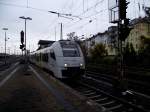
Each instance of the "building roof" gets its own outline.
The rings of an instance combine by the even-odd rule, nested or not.
[[[145,18],[138,17],[140,18],[136,18],[132,20],[131,20],[130,24],[133,25],[140,23],[150,23],[150,19],[147,17],[143,17]]]
[[[43,40],[39,40],[38,45],[43,45],[52,44],[56,41]]]

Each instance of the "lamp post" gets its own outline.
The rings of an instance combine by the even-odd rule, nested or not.
[[[7,28],[3,28],[3,29],[5,32],[5,65],[6,63],[6,40],[7,42],[6,31],[9,29]]]
[[[28,20],[32,20],[32,18],[28,17],[20,16],[22,17],[18,17],[25,20],[25,61],[26,59],[26,21]]]

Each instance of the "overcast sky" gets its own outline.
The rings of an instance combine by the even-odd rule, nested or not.
[[[114,25],[109,23],[108,4],[108,0],[0,0],[0,34],[0,51],[4,53],[4,32],[1,28],[7,27],[8,29],[7,33],[7,37],[10,38],[7,42],[7,49],[9,49],[12,54],[16,48],[16,52],[20,52],[19,46],[20,44],[20,31],[25,29],[24,28],[24,20],[18,18],[21,16],[30,17],[33,19],[31,21],[27,21],[27,48],[31,50],[32,51],[37,49],[37,43],[40,39],[51,40],[55,40],[55,28],[56,30],[56,40],[60,40],[60,24],[62,21],[63,25],[63,38],[66,38],[66,34],[72,32],[76,32],[77,36],[85,35],[86,38],[90,36],[91,34],[95,34],[99,32],[103,32],[108,29],[109,26]],[[128,10],[128,17],[132,19],[140,16],[144,17],[144,14],[142,10],[142,6],[150,6],[150,1],[148,0],[127,0],[130,1],[130,2]],[[75,17],[69,17],[70,19],[59,17],[59,19],[57,15],[49,13],[48,11],[56,11],[62,13],[69,14],[71,14]],[[93,22],[88,22],[91,20]],[[139,6],[140,3],[140,8]]]

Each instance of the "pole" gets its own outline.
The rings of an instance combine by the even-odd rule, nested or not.
[[[61,29],[60,40],[63,40],[63,35],[62,26],[62,22],[61,25]]]
[[[83,0],[83,11],[84,13],[84,9],[85,1]]]
[[[55,42],[56,40],[56,26],[55,28]]]
[[[26,18],[25,20],[25,62],[26,60]]]
[[[118,28],[118,46],[119,60],[120,61],[119,64],[120,73],[119,77],[120,85],[120,89],[121,91],[125,91],[126,90],[125,79],[124,63],[123,50],[123,45],[124,41],[120,39],[122,38],[123,35],[122,32],[121,28],[122,29],[121,25],[125,23],[122,23],[122,20],[123,22],[126,18],[126,9],[124,9],[125,11],[123,12],[125,12],[123,16],[125,17],[122,17],[121,13],[123,9],[121,8],[125,6],[121,6],[121,2],[123,1],[121,0],[117,1],[119,2],[118,5],[119,3],[118,9],[119,7],[119,13],[118,17],[119,15]],[[126,5],[124,4],[122,4],[122,5]]]
[[[23,56],[23,50],[21,50],[22,52],[22,58]]]
[[[5,65],[6,63],[6,30],[5,32]]]
[[[32,18],[28,17],[20,16],[22,17],[18,17],[25,20],[25,62],[27,62],[27,55],[26,42],[26,20],[32,20]]]

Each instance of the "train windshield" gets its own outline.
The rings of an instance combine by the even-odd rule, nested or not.
[[[60,44],[62,48],[77,48],[77,44],[75,42],[71,41],[60,41]]]
[[[60,41],[60,44],[62,48],[64,58],[65,57],[79,57],[80,55],[78,47],[76,43],[72,41]]]
[[[66,57],[79,57],[80,55],[79,56],[79,51],[76,49],[63,49],[63,56]]]

